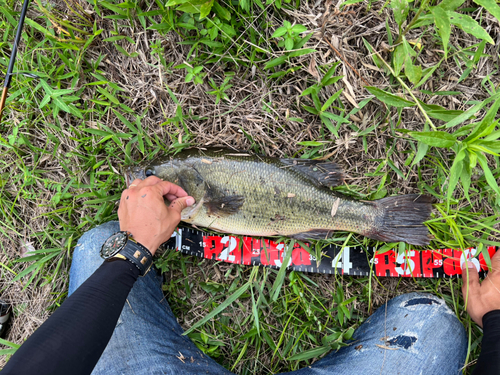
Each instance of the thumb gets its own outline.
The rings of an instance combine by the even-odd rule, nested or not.
[[[463,281],[462,288],[462,292],[464,299],[470,301],[474,299],[479,293],[480,284],[478,271],[473,263],[469,261],[463,262],[462,275]]]
[[[491,259],[491,269],[489,273],[490,274],[494,274],[499,271],[500,271],[500,251],[497,251],[493,256]]]
[[[184,197],[178,198],[171,202],[169,208],[181,214],[182,210],[183,210],[187,207],[191,206],[195,203],[195,199],[193,197],[187,196],[188,197]]]

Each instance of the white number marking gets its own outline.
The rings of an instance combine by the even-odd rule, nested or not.
[[[226,245],[229,241],[229,243],[228,247],[224,249],[221,253],[219,257],[219,259],[224,260],[226,260],[230,262],[234,262],[236,258],[235,256],[231,254],[236,248],[237,246],[237,242],[235,238],[233,237],[226,236],[221,239],[221,243]]]
[[[412,274],[412,273],[415,268],[415,262],[411,259],[410,258],[414,256],[415,256],[415,251],[411,250],[411,251],[400,254],[397,255],[396,262],[397,264],[406,265],[405,269],[404,269],[400,266],[395,268],[396,272],[401,275],[408,275]]]
[[[477,249],[473,248],[469,249],[467,249],[463,251],[460,259],[460,263],[461,269],[466,259],[474,264],[474,265],[479,273],[480,269],[480,265],[479,261],[475,256],[477,252]]]
[[[343,270],[344,274],[349,274],[350,271],[352,267],[352,263],[350,260],[350,248],[346,246],[343,250],[338,253],[332,261],[332,268],[339,268]]]

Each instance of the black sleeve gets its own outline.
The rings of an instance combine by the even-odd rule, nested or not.
[[[91,373],[99,359],[111,337],[128,295],[140,272],[134,265],[127,261],[118,260],[113,262],[106,262],[73,293],[49,318],[17,351],[8,362],[2,371],[2,375],[12,374],[35,375],[42,375],[46,374],[57,375],[62,374],[87,375]]]
[[[483,325],[483,336],[480,356],[474,370],[473,375],[496,375],[500,374],[500,310],[494,310],[485,314],[482,319]]]

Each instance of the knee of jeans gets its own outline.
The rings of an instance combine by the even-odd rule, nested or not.
[[[396,297],[389,301],[388,306],[391,308],[396,308],[404,314],[409,314],[409,316],[425,316],[427,320],[442,320],[441,317],[447,317],[449,321],[460,323],[453,310],[448,306],[444,300],[432,294],[426,293],[413,292]]]
[[[444,300],[432,294],[416,292],[412,292],[398,296],[389,301],[389,304],[394,304],[401,308],[411,311],[416,311],[426,309],[430,307],[438,308],[442,308],[448,312],[454,314],[450,308],[446,304]]]
[[[464,330],[462,325],[451,308],[447,306],[446,302],[442,299],[431,294],[415,292],[399,296],[390,301],[400,310],[402,314],[399,322],[405,326],[406,330],[403,334],[400,332],[396,332],[396,328],[393,329],[392,335],[388,337],[387,346],[395,346],[406,349],[410,348],[418,339],[418,332],[430,331],[429,333],[434,330],[442,333],[447,332],[453,332],[458,336],[463,336]],[[404,322],[407,318],[411,322]]]
[[[113,234],[120,230],[119,221],[111,221],[100,225],[84,233],[78,242],[75,248],[75,253],[86,248],[88,249],[90,244],[94,245],[93,247],[100,249],[101,245]]]
[[[398,336],[387,337],[385,343],[388,347],[395,347],[403,349],[410,349],[413,345],[418,339],[418,334],[416,333],[405,333],[407,334],[396,335]]]
[[[466,346],[466,336],[464,328],[452,310],[446,305],[445,301],[431,294],[423,293],[409,293],[392,298],[387,304],[382,306],[357,329],[352,338],[360,342],[358,346],[360,350],[364,347],[368,348],[366,344],[376,342],[376,348],[413,352],[424,345],[438,347],[450,341],[461,347]]]

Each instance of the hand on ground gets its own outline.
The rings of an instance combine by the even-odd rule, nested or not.
[[[500,310],[500,252],[497,252],[492,258],[491,263],[492,269],[484,280],[480,283],[477,268],[470,262],[464,262],[462,271],[463,283],[462,289],[463,297],[467,304],[467,311],[471,317],[478,325],[482,327],[482,317],[488,312],[494,310]]]
[[[143,180],[137,179],[132,182],[128,189],[124,190],[121,196],[120,205],[118,211],[118,215],[120,223],[120,230],[131,232],[135,240],[150,250],[153,255],[161,244],[169,239],[180,221],[181,217],[181,211],[185,208],[194,204],[195,200],[191,197],[180,187],[172,183],[160,180],[159,177],[151,176]],[[164,202],[164,196],[172,203],[168,207]]]

